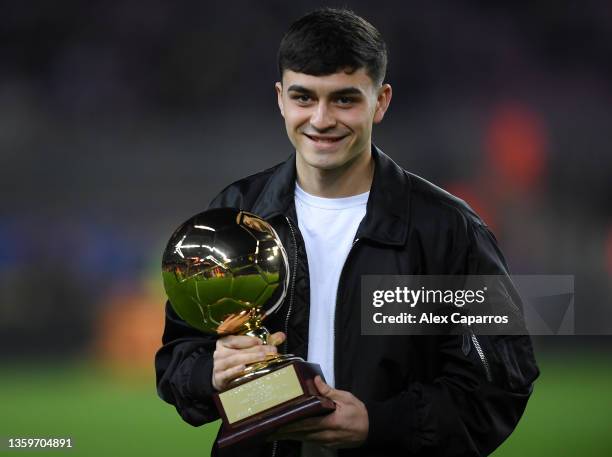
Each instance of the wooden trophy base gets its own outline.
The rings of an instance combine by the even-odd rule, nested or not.
[[[217,446],[221,449],[236,445],[253,444],[264,439],[270,434],[283,425],[308,417],[327,414],[336,409],[333,400],[320,396],[313,380],[318,375],[323,378],[319,365],[299,360],[293,360],[229,389],[212,395],[223,422],[222,427],[217,438]]]

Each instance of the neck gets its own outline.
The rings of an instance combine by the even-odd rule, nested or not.
[[[366,150],[353,159],[340,167],[332,169],[326,169],[316,168],[309,165],[302,159],[300,154],[296,154],[296,162],[297,180],[300,187],[309,194],[325,198],[338,198],[347,197],[360,194],[370,190],[374,173],[374,161],[371,154],[371,149]]]

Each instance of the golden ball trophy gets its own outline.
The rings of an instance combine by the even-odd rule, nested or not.
[[[243,211],[229,208],[207,210],[189,219],[174,232],[163,255],[162,270],[164,286],[170,303],[179,316],[191,326],[203,332],[221,337],[228,335],[246,335],[258,338],[267,344],[270,333],[262,324],[266,317],[281,310],[290,282],[288,256],[274,228],[260,217]],[[314,384],[314,376],[322,375],[319,365],[310,363],[294,355],[272,354],[262,361],[248,365],[222,392],[214,393],[213,398],[223,423],[217,442],[220,449],[261,440],[281,426],[302,418],[329,413],[335,409],[333,401],[320,396]]]

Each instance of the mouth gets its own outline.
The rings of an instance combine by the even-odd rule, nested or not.
[[[313,135],[308,134],[304,133],[305,136],[315,143],[322,145],[332,145],[338,143],[348,136],[348,135],[335,136]]]

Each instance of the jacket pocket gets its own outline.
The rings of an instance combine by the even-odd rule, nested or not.
[[[485,335],[476,335],[471,332],[463,335],[463,352],[478,364],[479,364],[487,380],[507,390],[515,392],[529,391],[534,380],[538,377],[539,373],[529,336]]]
[[[493,336],[493,342],[500,359],[505,369],[507,384],[510,390],[517,392],[529,390],[532,384],[539,375],[539,370],[537,366],[530,337],[526,335],[520,335],[518,336]]]

